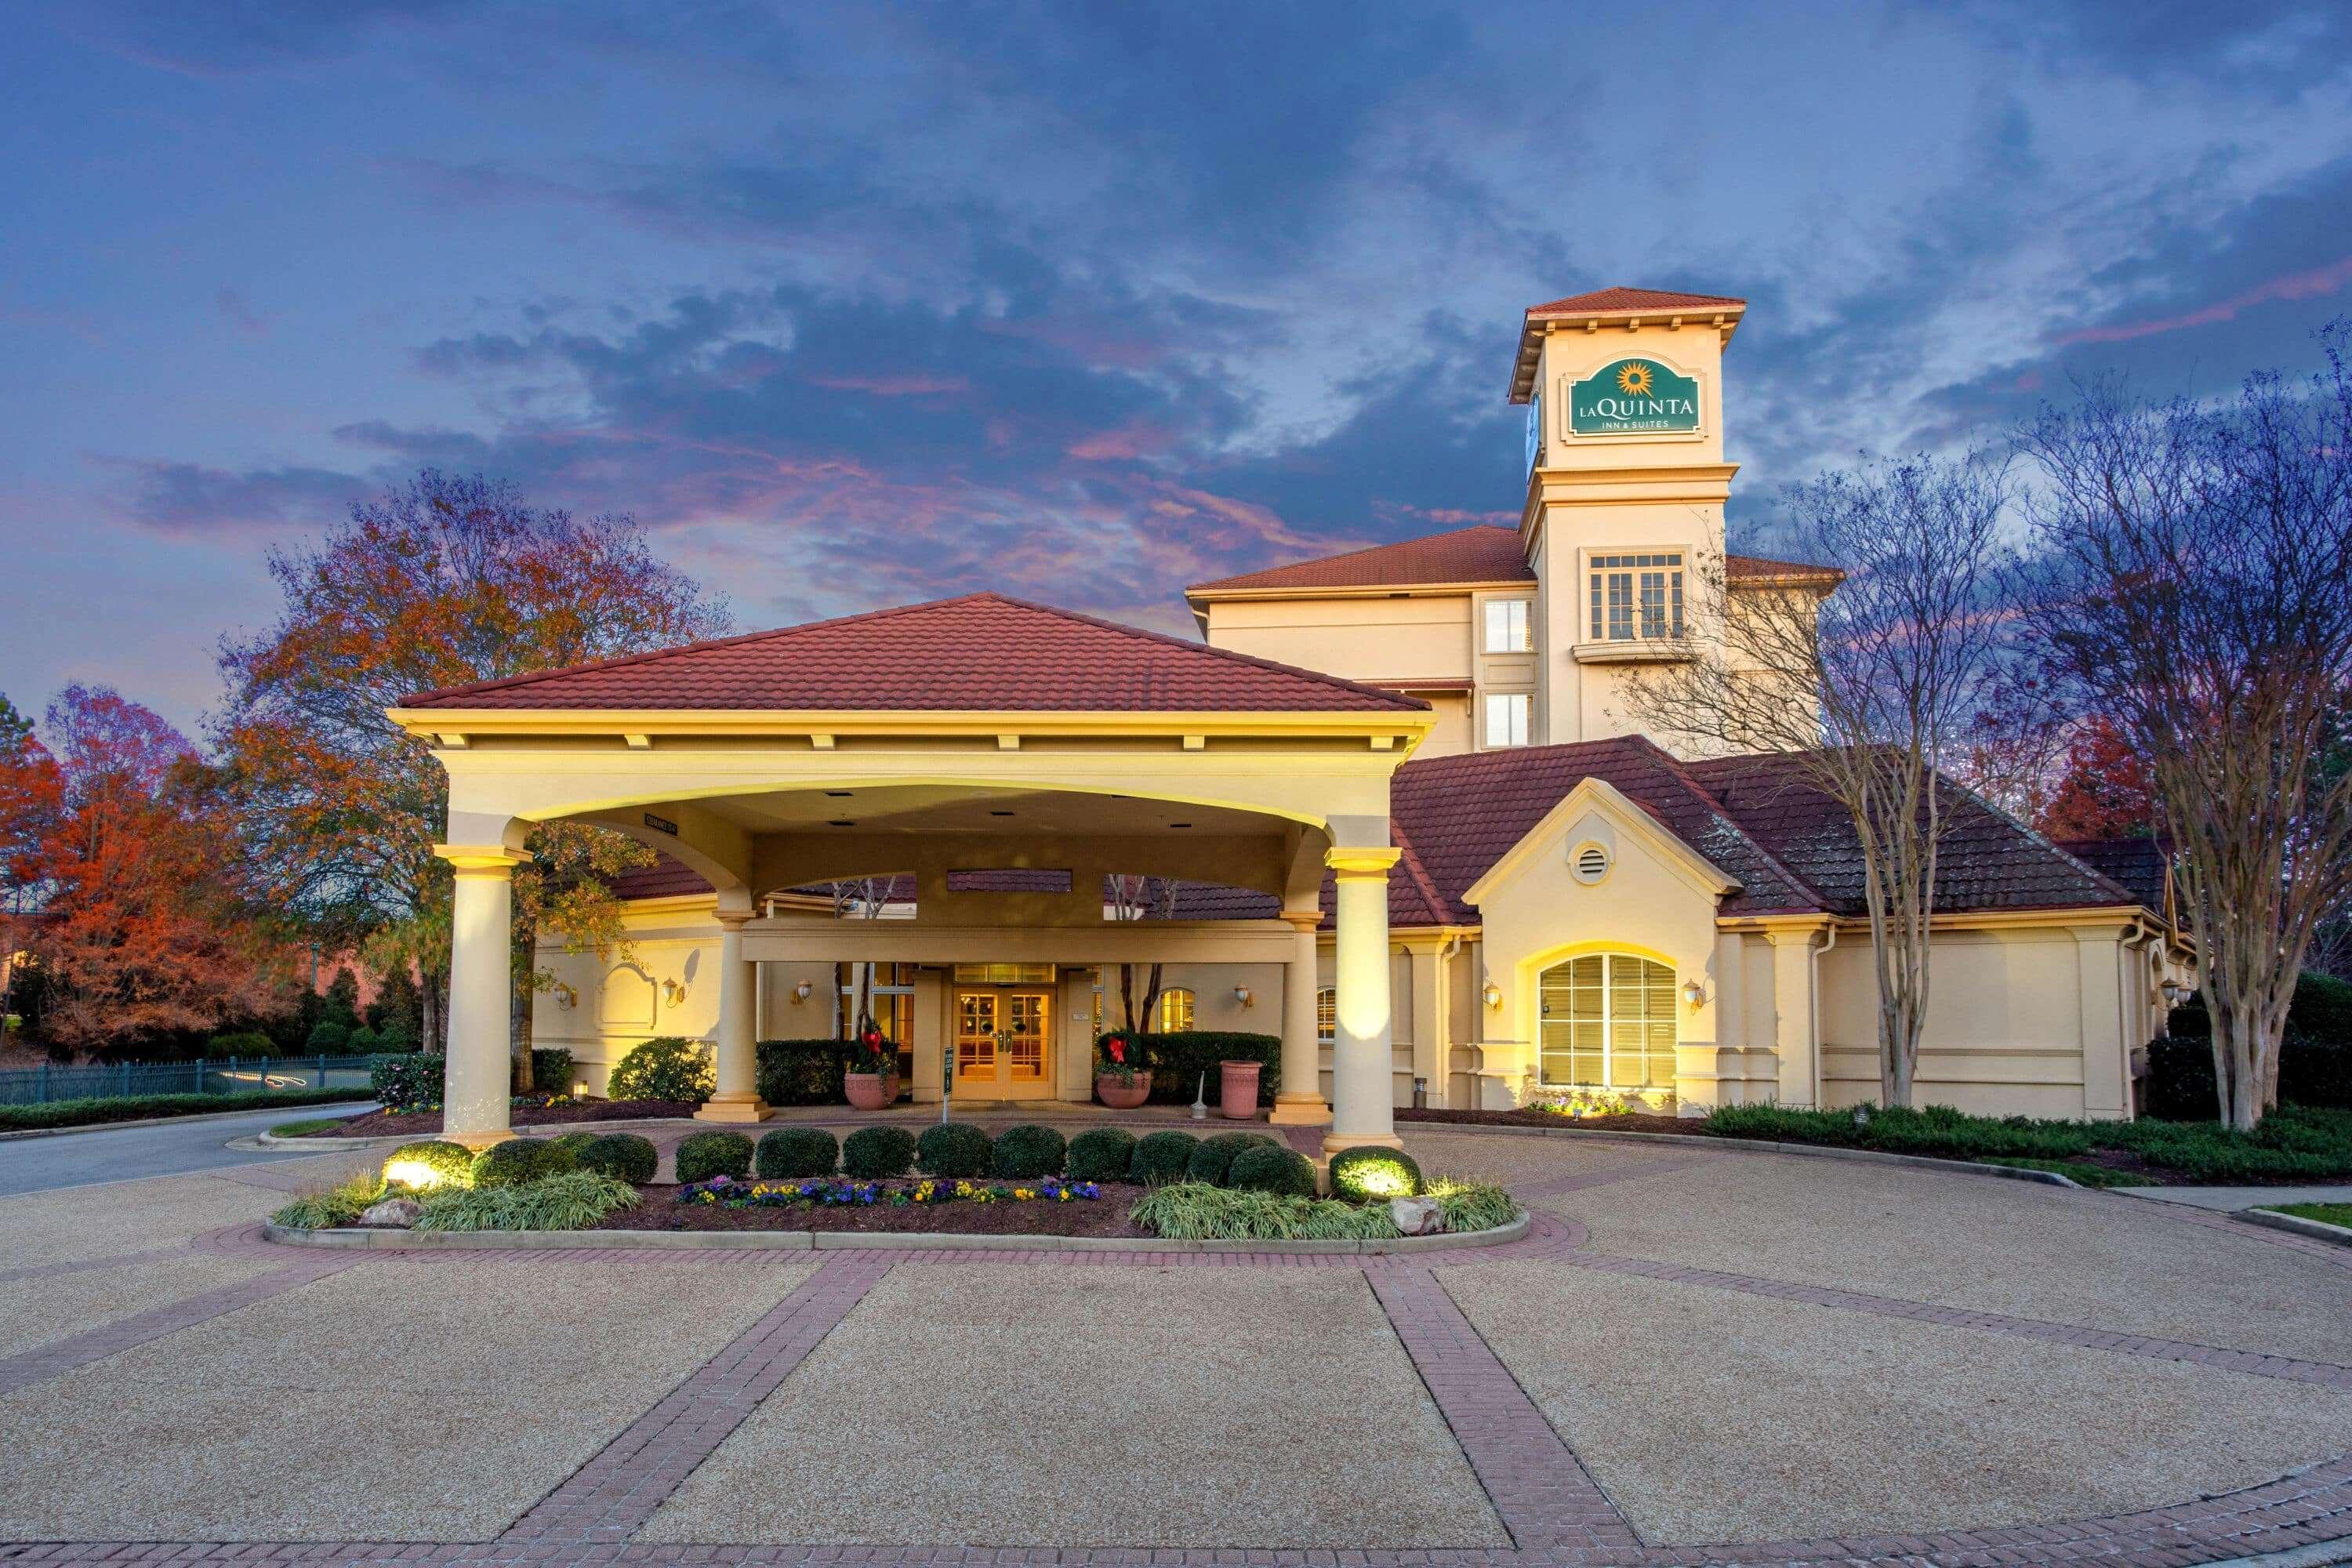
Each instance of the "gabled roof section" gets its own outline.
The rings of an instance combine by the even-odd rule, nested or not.
[[[1565,321],[1624,324],[1646,321],[1700,321],[1717,324],[1727,342],[1744,311],[1746,301],[1738,298],[1616,286],[1530,306],[1525,313],[1522,334],[1512,376],[1510,402],[1522,404],[1531,400],[1542,334],[1550,324]]]
[[[1536,575],[1528,563],[1517,528],[1496,525],[1475,525],[1440,533],[1291,563],[1192,585],[1186,590],[1187,596],[1267,591],[1422,587],[1533,582]]]
[[[403,706],[421,710],[745,710],[775,711],[1419,712],[1427,705],[1407,695],[989,592],[418,694]]]
[[[1725,557],[1727,583],[1733,587],[1818,586],[1832,589],[1847,576],[1842,568],[1730,553]]]

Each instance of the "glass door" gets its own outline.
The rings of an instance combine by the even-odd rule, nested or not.
[[[973,989],[956,993],[956,1095],[985,1100],[1036,1099],[1050,1096],[1049,1051],[1051,1005],[1050,992]]]

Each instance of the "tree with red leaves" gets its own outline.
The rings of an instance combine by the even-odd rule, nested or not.
[[[283,955],[227,879],[237,860],[233,826],[215,778],[182,735],[153,712],[106,688],[75,685],[59,693],[44,714],[47,744],[27,739],[0,771],[15,870],[40,894],[40,919],[21,921],[22,941],[44,977],[43,1034],[56,1043],[77,1047],[130,1045],[269,1012],[289,1000]]]
[[[2154,837],[2158,805],[2153,777],[2140,751],[2111,720],[2095,714],[2076,724],[2067,744],[2063,771],[2034,826],[2048,837],[2063,840],[2105,839]]]

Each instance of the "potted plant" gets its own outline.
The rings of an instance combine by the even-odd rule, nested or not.
[[[1132,1110],[1144,1104],[1150,1091],[1151,1075],[1148,1068],[1138,1069],[1142,1057],[1141,1041],[1129,1035],[1116,1032],[1104,1035],[1097,1043],[1096,1093],[1102,1103],[1112,1110]]]
[[[899,1093],[897,1047],[879,1030],[868,1026],[853,1040],[845,1058],[844,1093],[852,1108],[867,1111],[882,1110],[894,1103]]]

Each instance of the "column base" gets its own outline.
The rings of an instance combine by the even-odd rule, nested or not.
[[[1326,1134],[1322,1142],[1322,1149],[1326,1159],[1349,1148],[1367,1146],[1402,1150],[1402,1139],[1392,1132],[1349,1134],[1333,1132]]]
[[[1333,1110],[1318,1093],[1279,1092],[1268,1116],[1270,1125],[1326,1126],[1333,1121]]]
[[[775,1111],[755,1092],[715,1096],[694,1113],[695,1121],[723,1123],[756,1123],[772,1118]]]

